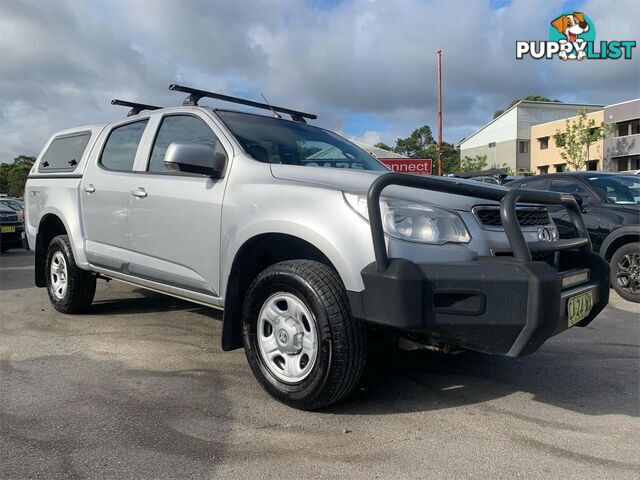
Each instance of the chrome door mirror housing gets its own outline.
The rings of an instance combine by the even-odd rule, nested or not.
[[[174,142],[169,145],[165,154],[164,163],[168,170],[196,174],[205,175],[214,178],[221,178],[223,174],[226,163],[226,156],[220,152],[216,152],[211,146],[203,144],[179,143]]]

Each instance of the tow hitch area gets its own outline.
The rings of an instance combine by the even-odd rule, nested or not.
[[[365,321],[427,336],[433,340],[491,354],[517,356],[533,353],[549,338],[574,325],[587,326],[609,302],[609,267],[606,261],[593,252],[577,203],[572,196],[547,191],[517,190],[505,191],[439,179],[396,174],[388,174],[376,179],[368,193],[368,207],[376,261],[362,269],[365,291],[349,293],[353,314]],[[388,259],[380,212],[379,199],[383,189],[391,184],[439,191],[499,201],[502,223],[514,256],[480,257],[475,261],[452,263],[416,263],[400,258]],[[527,244],[517,220],[515,205],[519,202],[565,205],[578,234],[577,238]],[[556,264],[532,260],[531,252],[556,252]]]

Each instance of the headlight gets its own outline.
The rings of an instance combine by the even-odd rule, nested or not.
[[[380,203],[383,227],[386,234],[399,239],[432,244],[443,244],[448,242],[459,243],[468,243],[472,238],[460,217],[455,212],[419,202],[395,197],[381,196]],[[347,192],[343,192],[345,200],[351,208],[368,221],[368,212],[366,195]]]

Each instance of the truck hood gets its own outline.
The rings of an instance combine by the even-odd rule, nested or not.
[[[272,176],[278,179],[309,184],[321,187],[357,193],[366,193],[374,180],[379,176],[388,172],[378,171],[368,171],[323,167],[306,167],[278,164],[271,164]],[[469,211],[476,205],[497,205],[498,202],[471,197],[450,194],[406,187],[390,186],[384,190],[384,195],[396,196],[446,207],[454,210]],[[473,184],[477,186],[477,182],[456,178],[444,177],[445,180],[461,184]],[[509,189],[505,187],[486,185],[492,188],[504,191]]]

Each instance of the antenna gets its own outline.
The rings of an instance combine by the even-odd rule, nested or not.
[[[111,102],[112,105],[123,106],[131,108],[127,115],[127,116],[131,116],[139,114],[142,110],[157,110],[163,108],[158,106],[151,105],[117,99],[113,99]]]
[[[262,97],[273,113],[273,116],[277,118],[283,118],[277,113],[276,112],[268,101],[267,99],[261,91],[261,95]]]

